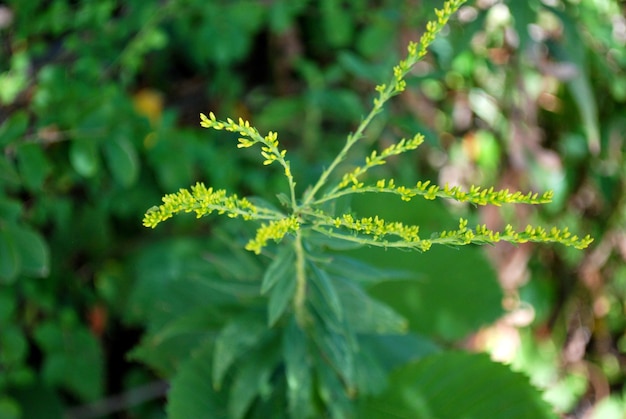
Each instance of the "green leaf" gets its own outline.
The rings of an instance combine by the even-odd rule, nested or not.
[[[27,143],[25,144],[21,144],[17,149],[17,157],[19,172],[26,187],[32,190],[40,190],[48,174],[51,170],[50,164],[40,145],[35,143]]]
[[[25,361],[26,356],[28,352],[28,342],[21,329],[15,325],[9,325],[8,327],[4,327],[0,332],[0,348],[3,348],[0,352],[0,365],[11,367],[11,366],[18,365]]]
[[[61,385],[81,400],[90,401],[97,399],[103,394],[104,373],[103,356],[102,351],[97,340],[87,329],[78,327],[64,327],[51,321],[42,324],[36,329],[34,335],[37,342],[46,355],[43,365],[42,374],[47,383]]]
[[[22,417],[22,413],[19,404],[13,399],[6,396],[0,396],[0,417],[6,419],[19,419]]]
[[[0,126],[0,146],[5,146],[22,137],[26,132],[28,125],[28,114],[22,109],[11,114]]]
[[[261,294],[265,294],[278,282],[282,280],[288,280],[295,281],[294,274],[295,253],[292,246],[281,246],[280,250],[267,269],[263,277],[261,288]],[[289,278],[282,278],[286,276]]]
[[[197,350],[182,364],[171,382],[171,386],[168,396],[168,401],[166,409],[168,418],[173,419],[203,418],[207,417],[218,418],[227,417],[226,398],[214,390],[208,377],[212,376],[211,360],[213,356],[213,346],[208,342]]]
[[[353,282],[346,280],[334,280],[341,306],[346,314],[346,319],[351,328],[357,333],[394,334],[399,334],[406,333],[408,329],[408,323],[406,319],[388,306],[374,299]]]
[[[288,270],[280,277],[272,288],[269,294],[268,309],[268,326],[273,326],[286,310],[288,305],[292,301],[296,288],[296,276],[295,267],[292,263]]]
[[[21,411],[20,419],[35,419],[39,418],[54,419],[62,419],[67,416],[64,413],[64,405],[60,398],[58,392],[40,382],[38,382],[28,386],[12,389],[11,394],[18,403]],[[0,411],[0,417],[5,418]]]
[[[0,182],[9,184],[16,185],[20,183],[20,178],[14,166],[13,162],[8,159],[7,155],[0,157]]]
[[[48,276],[50,269],[50,252],[47,244],[39,233],[29,227],[13,225],[8,228],[12,236],[16,247],[19,253],[19,257],[21,266],[21,273],[27,275],[35,277],[44,277]]]
[[[9,197],[0,196],[0,219],[1,219],[7,222],[16,222],[22,213],[22,208],[23,204],[20,201],[8,198]],[[0,160],[0,166],[1,164],[1,158]]]
[[[409,321],[409,329],[416,333],[448,340],[460,339],[483,325],[493,321],[501,315],[502,292],[493,269],[487,260],[481,247],[473,246],[464,246],[458,249],[434,245],[429,251],[419,254],[407,252],[366,248],[351,252],[352,256],[374,264],[379,268],[403,269],[412,272],[419,277],[419,281],[398,279],[379,283],[368,289],[369,294],[386,304]],[[354,199],[355,210],[364,215],[377,214],[385,219],[402,221],[408,223],[421,225],[422,236],[428,237],[428,230],[440,230],[456,222],[438,201],[420,201],[405,203],[392,200],[369,199],[362,201]],[[405,215],[398,220],[398,214]]]
[[[90,139],[81,139],[79,140],[75,140],[71,142],[69,154],[70,161],[74,170],[82,176],[88,178],[93,176],[97,173],[100,164],[99,161],[98,148],[96,142]]]
[[[279,361],[280,355],[280,350],[271,345],[259,351],[255,351],[245,358],[244,363],[238,369],[233,379],[229,396],[228,410],[231,418],[243,418],[257,396],[264,398],[268,396],[273,390],[272,375]]]
[[[254,311],[245,313],[231,320],[222,330],[216,339],[213,363],[213,384],[217,390],[222,384],[225,375],[228,370],[238,358],[258,344],[261,339],[267,334],[268,330],[266,325],[259,315],[257,311]]]
[[[340,300],[334,285],[326,272],[315,265],[316,264],[311,264],[313,274],[311,277],[311,284],[317,286],[321,294],[321,296],[337,319],[337,320],[342,321],[344,316]]]
[[[303,418],[312,416],[313,408],[311,399],[313,383],[311,373],[311,362],[308,352],[308,340],[305,334],[296,323],[293,317],[284,331],[283,342],[283,357],[285,361],[285,371],[287,382],[287,390],[289,410],[293,418]]]
[[[123,136],[119,135],[110,139],[103,144],[104,155],[108,166],[114,179],[122,186],[127,188],[133,185],[137,180],[139,172],[139,160],[135,149],[129,140]]]
[[[599,152],[600,144],[600,132],[598,120],[598,107],[591,84],[591,77],[589,73],[589,66],[586,54],[586,48],[582,47],[584,43],[580,35],[579,21],[573,20],[571,16],[555,9],[550,9],[562,20],[564,36],[562,43],[553,44],[554,54],[560,61],[576,64],[576,75],[567,82],[567,86],[578,108],[588,141],[589,150],[595,153]]]
[[[445,352],[408,364],[392,373],[389,378],[390,385],[384,393],[367,401],[363,407],[362,413],[371,419],[412,418],[459,418],[476,419],[494,417],[512,419],[541,418],[556,418],[548,404],[542,400],[540,392],[531,386],[527,377],[512,371],[506,366],[492,362],[487,355],[458,352]]]
[[[338,255],[334,255],[325,268],[336,277],[348,279],[364,285],[373,285],[377,283],[395,279],[418,279],[422,276],[412,270],[402,270],[390,268],[380,268],[376,266],[354,258]]]
[[[350,400],[340,379],[322,358],[318,358],[316,364],[315,370],[316,374],[318,390],[320,397],[330,412],[332,418],[340,419],[354,417],[354,403]]]
[[[0,230],[0,283],[8,284],[14,281],[19,273],[21,268],[20,263],[20,258],[19,249],[12,234],[7,230]]]

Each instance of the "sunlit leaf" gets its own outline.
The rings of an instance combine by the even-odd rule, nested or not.
[[[381,418],[475,418],[498,417],[514,419],[537,418],[556,418],[548,404],[542,400],[541,395],[529,382],[528,378],[521,374],[512,371],[506,366],[490,361],[487,355],[456,352],[445,352],[409,364],[396,370],[390,377],[388,389],[382,394],[369,400],[364,407],[363,414],[372,419]]]
[[[85,177],[91,177],[95,175],[99,168],[99,161],[98,148],[95,142],[89,139],[85,139],[81,140],[75,140],[71,142],[69,154],[70,161],[76,172]]]
[[[50,269],[50,251],[47,244],[38,232],[28,227],[13,225],[8,228],[12,236],[16,247],[19,253],[19,257],[21,266],[21,272],[26,275],[37,277],[46,277]]]

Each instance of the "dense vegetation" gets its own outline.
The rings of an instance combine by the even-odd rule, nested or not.
[[[283,172],[260,167],[257,150],[236,150],[237,136],[199,128],[199,112],[249,120],[261,133],[278,132],[301,188],[314,183],[370,109],[375,86],[386,82],[410,40],[418,40],[439,2],[306,0],[207,2],[202,0],[73,2],[27,0],[0,5],[0,148],[0,370],[0,417],[99,417],[107,412],[123,417],[164,417],[165,381],[172,381],[168,411],[172,417],[195,417],[203,406],[235,417],[289,410],[289,380],[253,360],[262,359],[274,368],[276,348],[268,344],[239,369],[226,371],[250,342],[230,340],[230,358],[215,371],[212,345],[197,346],[206,336],[264,329],[267,314],[240,313],[241,306],[256,306],[260,281],[271,260],[243,250],[255,230],[236,219],[177,217],[151,231],[141,226],[142,215],[164,195],[200,182],[244,196],[273,197],[285,192]],[[522,404],[537,418],[552,413],[617,418],[625,408],[626,280],[624,241],[626,164],[622,156],[626,117],[626,19],[617,1],[517,1],[472,1],[459,11],[407,78],[407,87],[373,122],[350,163],[357,169],[364,156],[422,132],[425,142],[418,152],[391,159],[375,173],[402,186],[423,178],[468,189],[473,184],[525,191],[554,191],[552,203],[542,206],[477,207],[360,196],[343,204],[365,218],[373,215],[418,225],[426,232],[457,229],[459,217],[497,229],[511,224],[556,225],[596,239],[586,251],[555,245],[437,248],[421,254],[371,248],[337,249],[345,262],[339,274],[362,277],[372,311],[387,314],[389,337],[378,340],[370,336],[367,357],[387,355],[385,364],[354,379],[361,393],[371,394],[360,408],[383,413],[391,406],[445,417],[451,405],[477,416],[483,390],[493,393],[485,406]],[[336,417],[355,410],[349,390],[345,399],[331,399],[347,383],[317,371],[313,404]],[[289,353],[299,354],[298,331],[292,327]],[[331,311],[339,300],[320,295]],[[504,366],[472,352],[487,352]],[[408,392],[415,397],[411,405],[401,397]]]

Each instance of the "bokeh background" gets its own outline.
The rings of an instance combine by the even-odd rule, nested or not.
[[[164,195],[199,181],[237,193],[272,198],[284,189],[282,174],[261,168],[257,153],[237,150],[233,137],[199,128],[199,113],[212,111],[221,118],[242,116],[262,131],[278,131],[302,188],[314,180],[368,110],[376,84],[386,82],[409,41],[418,39],[438,0],[229,0],[132,0],[128,1],[17,0],[0,3],[0,383],[0,418],[102,417],[162,418],[166,383],[174,367],[142,350],[131,352],[145,334],[176,314],[176,309],[162,303],[174,299],[172,282],[193,270],[194,260],[215,248],[231,250],[216,228],[222,221],[179,217],[152,231],[141,226],[142,214]],[[422,131],[427,145],[385,167],[398,183],[429,179],[440,183],[555,192],[554,203],[541,207],[473,208],[445,205],[418,208],[374,199],[353,202],[354,210],[417,223],[431,230],[442,229],[461,214],[496,229],[508,223],[568,226],[578,235],[592,234],[596,241],[584,252],[556,246],[498,246],[419,255],[365,250],[357,254],[384,266],[410,269],[438,280],[410,284],[394,281],[370,291],[410,319],[411,328],[449,346],[489,352],[493,358],[527,374],[562,417],[621,418],[626,408],[626,162],[622,156],[626,139],[626,3],[616,0],[469,0],[408,80],[408,88],[373,123],[361,148],[363,153]]]

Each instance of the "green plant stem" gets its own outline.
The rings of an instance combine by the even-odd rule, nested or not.
[[[305,256],[302,241],[302,233],[298,229],[294,243],[294,247],[296,256],[296,289],[293,302],[296,320],[301,327],[306,323],[306,312],[305,308],[306,296],[306,289],[307,283],[306,279]]]
[[[363,132],[376,115],[381,111],[385,102],[393,96],[393,89],[389,86],[384,92],[380,94],[379,101],[377,101],[372,109],[365,119],[362,120],[356,131],[349,135],[343,148],[335,158],[328,168],[324,170],[317,182],[304,199],[303,206],[309,205],[314,198],[319,189],[325,185],[329,176],[334,170],[345,158],[351,147],[363,137]]]

